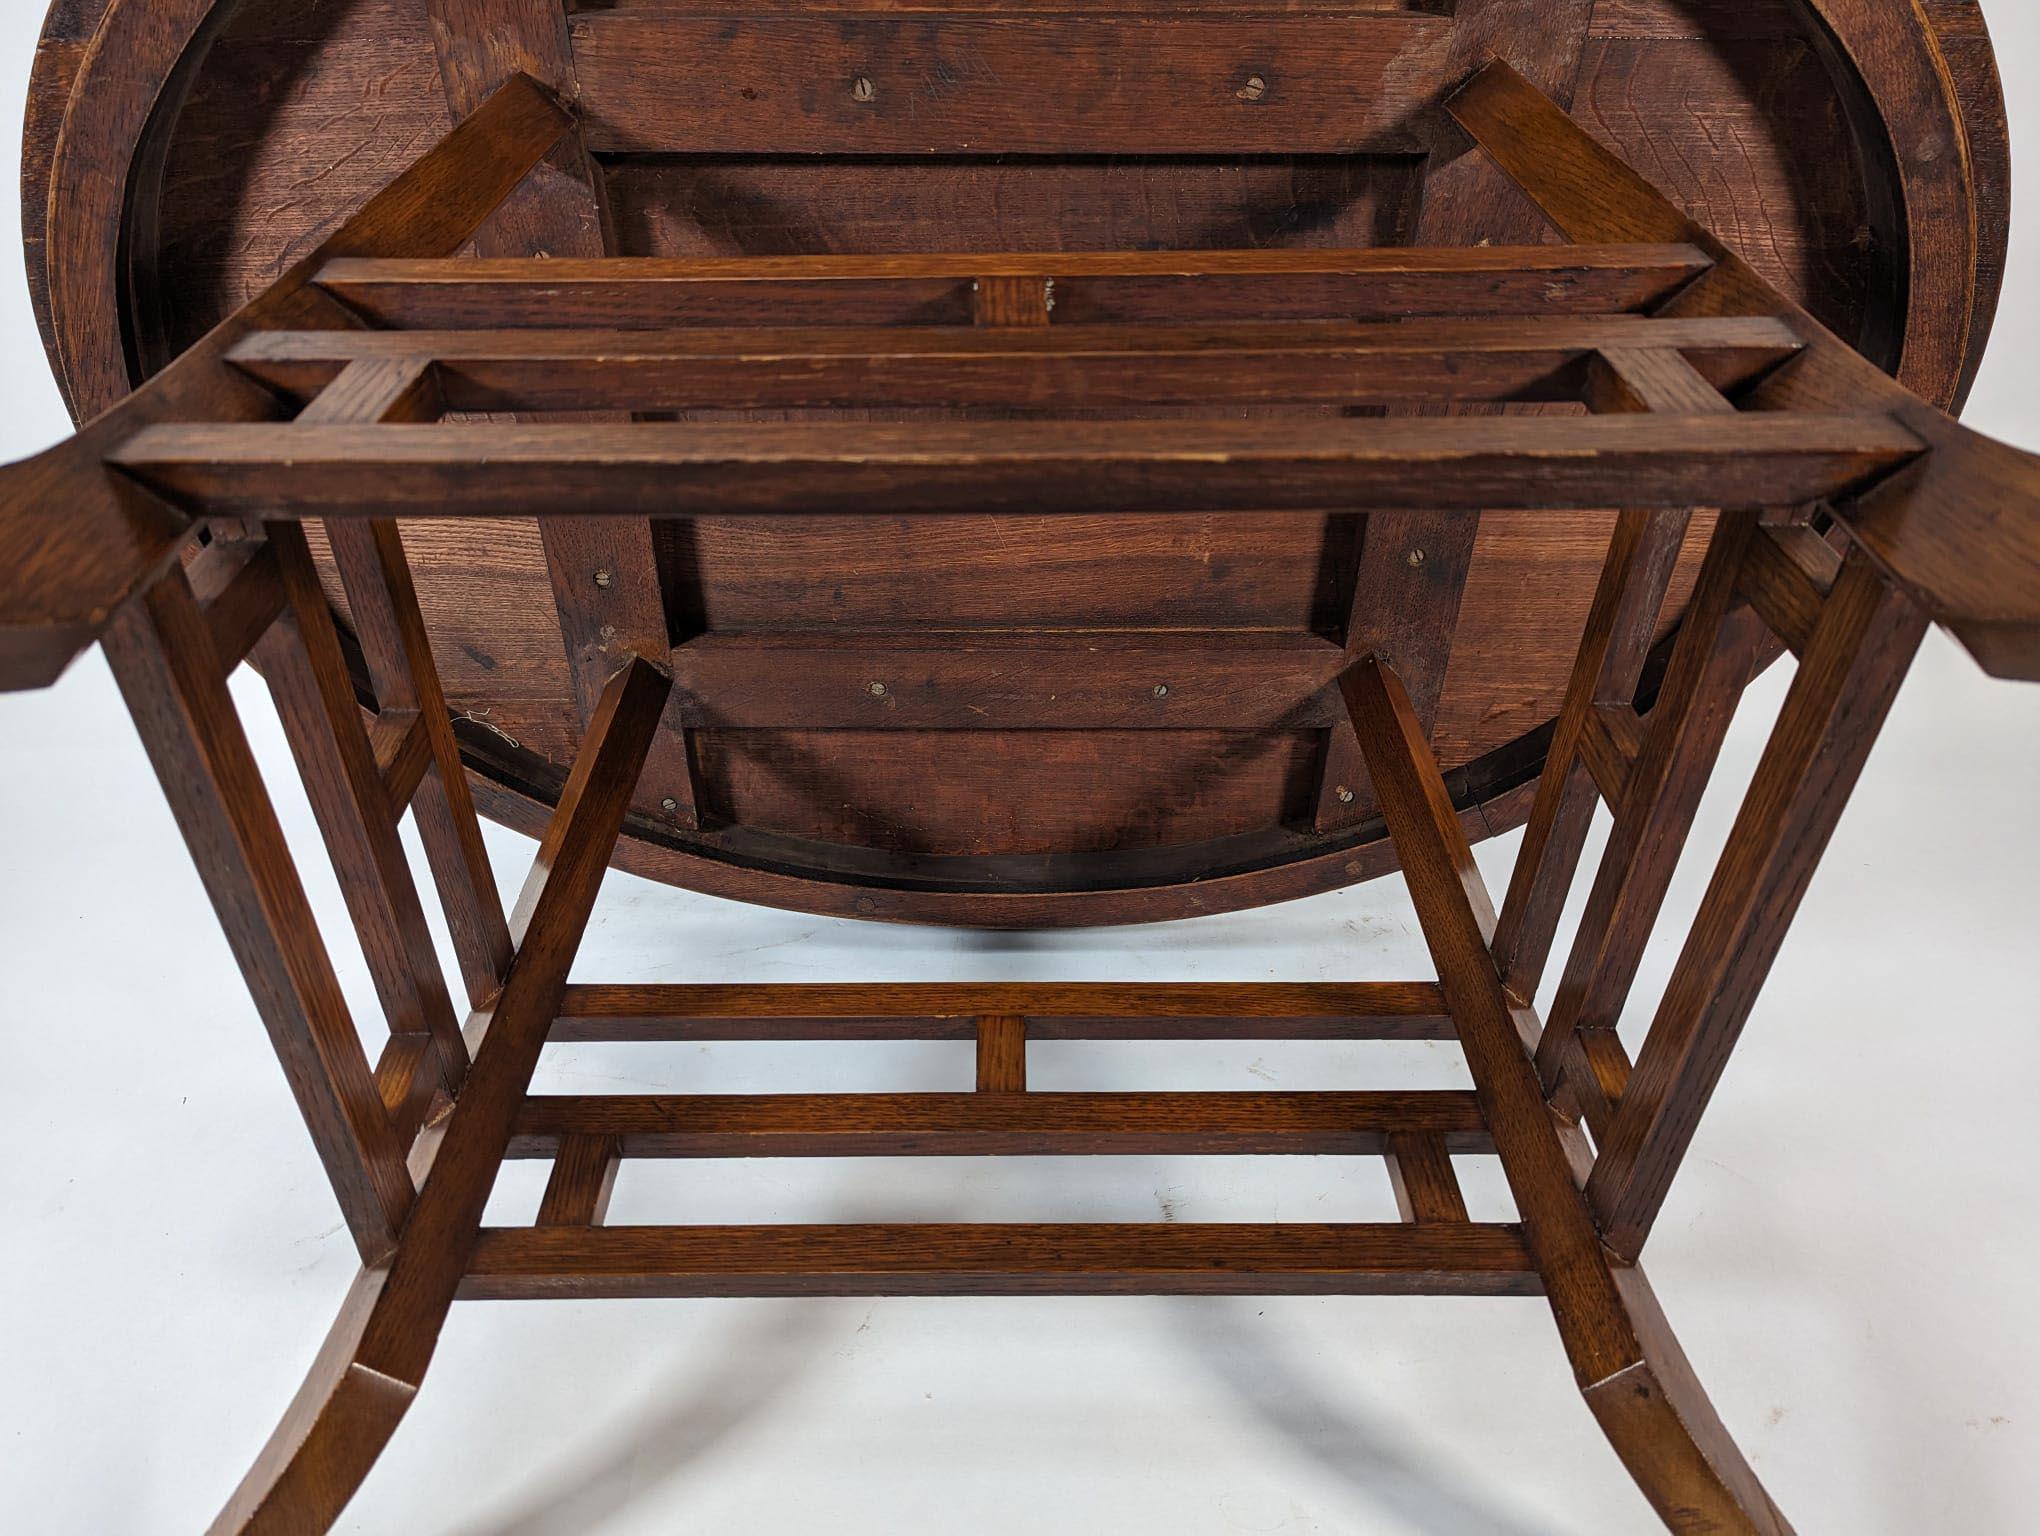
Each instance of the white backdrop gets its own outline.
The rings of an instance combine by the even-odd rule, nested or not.
[[[1117,1532],[1609,1536],[1653,1525],[1574,1392],[1542,1301],[978,1301],[478,1304],[457,1310],[420,1403],[341,1529],[518,1536]],[[2040,1168],[2040,960],[2032,873],[2040,853],[2040,690],[1991,684],[1937,634],[1922,655],[1663,1218],[1650,1269],[1723,1415],[1802,1531],[2017,1536],[2040,1492],[2040,1349],[2031,1302],[2040,1231],[2029,1191]],[[190,1532],[209,1521],[293,1394],[355,1266],[328,1191],[105,668],[94,655],[49,693],[0,699],[0,1230],[0,1530],[42,1533]],[[612,876],[579,974],[585,979],[1343,979],[1428,974],[1399,881],[1257,913],[1145,930],[1012,937],[885,929],[738,907]],[[616,1219],[1341,1219],[1391,1216],[1377,1163],[1229,1168],[1219,1159],[1079,1164],[630,1168]],[[567,1091],[961,1088],[970,1070],[961,1047],[583,1048],[549,1053],[544,1080]],[[1447,1048],[1036,1047],[1042,1087],[1375,1086],[1450,1082]],[[2040,216],[2020,201],[2006,301],[1969,419],[2040,450]],[[25,299],[13,199],[0,197],[0,458],[31,453],[67,430]],[[1752,690],[1671,905],[1690,915],[1788,675],[1781,666]],[[2040,66],[2040,11],[2027,0],[1985,0],[2008,78],[2018,160],[2040,166],[2040,112],[2022,86]],[[0,123],[18,123],[41,3],[0,8]],[[238,688],[297,844],[315,840],[260,686]],[[314,858],[309,879],[329,932],[344,922],[333,881]],[[492,828],[490,849],[513,884],[531,845]],[[506,1178],[498,1209],[530,1212],[538,1168]],[[373,1016],[359,955],[341,954],[351,995]],[[1481,850],[1491,882],[1503,879],[1515,837]],[[1654,997],[1673,956],[1657,946],[1638,997]]]

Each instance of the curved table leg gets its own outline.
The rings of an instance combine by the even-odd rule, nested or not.
[[[367,1365],[361,1357],[369,1325],[390,1275],[386,1267],[361,1271],[303,1385],[254,1465],[210,1529],[210,1536],[300,1536],[327,1531],[364,1481],[415,1397],[419,1380],[403,1380]],[[405,1373],[423,1379],[423,1370]]]
[[[1637,1358],[1629,1365],[1592,1382],[1582,1382],[1582,1394],[1614,1449],[1668,1528],[1679,1536],[1712,1536],[1717,1533],[1793,1536],[1791,1525],[1772,1500],[1721,1421],[1670,1328],[1641,1269],[1611,1267],[1610,1274],[1627,1315]]]

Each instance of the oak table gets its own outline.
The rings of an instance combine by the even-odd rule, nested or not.
[[[2003,278],[2009,179],[2002,94],[1974,0],[914,0],[56,0],[30,91],[24,227],[38,317],[78,435],[0,474],[0,688],[40,687],[102,645],[325,1165],[364,1267],[303,1389],[214,1527],[222,1533],[326,1530],[405,1415],[456,1299],[952,1293],[1543,1294],[1595,1418],[1670,1530],[1788,1531],[1686,1364],[1637,1259],[1926,627],[1945,625],[1993,675],[2040,680],[2040,461],[1958,426]],[[1315,985],[569,985],[603,872],[612,866],[744,901],[873,919],[1009,928],[1138,923],[1274,903],[1402,870],[1436,976]],[[626,1158],[1134,1154],[1378,1157],[1403,1217],[1396,1224],[608,1226],[609,1192]],[[529,1090],[549,1041],[974,1040],[974,1092],[553,1098]],[[1457,1041],[1472,1091],[1068,1094],[1029,1091],[1030,1040],[1297,1038]],[[1753,673],[1790,651],[1797,670],[1731,836],[1634,1058],[1616,1032],[1732,712]],[[226,684],[247,661],[272,691],[389,1027],[376,1060],[365,1054]],[[536,1222],[488,1229],[483,1207],[505,1158],[552,1164]],[[481,815],[541,840],[529,880],[506,904],[483,852]],[[1471,1221],[1452,1158],[1499,1157],[1515,1219]],[[1485,889],[1470,844],[1524,826],[1507,890]],[[410,814],[429,860],[431,893],[415,883],[398,830]],[[458,974],[437,962],[426,902],[444,911]],[[1568,951],[1553,951],[1577,879],[1586,908]],[[1605,805],[1613,831],[1585,877],[1589,821]]]

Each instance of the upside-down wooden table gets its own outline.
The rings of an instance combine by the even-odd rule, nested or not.
[[[38,687],[102,642],[332,1180],[365,1267],[307,1383],[215,1529],[317,1532],[336,1519],[404,1414],[457,1298],[899,1293],[1543,1293],[1600,1426],[1669,1527],[1685,1533],[1789,1529],[1708,1405],[1636,1266],[1640,1249],[1927,624],[1945,624],[1993,674],[2040,679],[2040,463],[1955,425],[2002,273],[2007,171],[1997,78],[1974,0],[1067,0],[1001,9],[993,0],[57,0],[32,88],[26,222],[40,317],[80,434],[0,476],[0,687]],[[567,974],[609,864],[718,894],[833,913],[978,926],[1126,923],[1276,902],[1402,868],[1437,979],[1328,985],[568,986]],[[606,1227],[608,1188],[627,1157],[1328,1153],[1383,1158],[1404,1219],[1395,1225]],[[528,1092],[547,1041],[975,1038],[974,1094],[554,1098]],[[1030,1094],[1029,1039],[1457,1039],[1472,1092]],[[1615,1031],[1733,707],[1753,670],[1789,648],[1798,668],[1730,840],[1634,1061]],[[225,684],[245,658],[272,688],[391,1028],[379,1061],[365,1058]],[[1598,803],[1614,821],[1547,1019],[1533,1009]],[[531,878],[507,916],[480,842],[476,809],[543,837]],[[484,1230],[484,1203],[506,1156],[553,1162],[535,1225]],[[397,830],[414,814],[460,965],[442,975]],[[1498,1155],[1519,1219],[1471,1222],[1451,1158]],[[1500,903],[1481,885],[1468,842],[1528,823]]]

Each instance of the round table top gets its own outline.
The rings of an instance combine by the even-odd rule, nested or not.
[[[1536,215],[1374,102],[1416,64],[1443,71],[1494,46],[1789,295],[1932,401],[1958,406],[1981,355],[2003,270],[2009,189],[2002,95],[1976,0],[1460,0],[1450,17],[1410,0],[1006,3],[985,0],[622,0],[560,21],[596,182],[585,233],[609,254],[686,256],[1538,243]],[[659,580],[689,635],[830,646],[871,663],[865,714],[837,709],[825,728],[674,728],[653,755],[617,863],[659,880],[771,905],[899,920],[1021,927],[1160,920],[1292,899],[1393,869],[1387,836],[1324,721],[1170,729],[1056,729],[1038,706],[980,726],[901,713],[920,653],[976,654],[994,678],[1016,646],[1167,656],[1236,630],[1244,644],[1331,632],[1370,600],[1354,573],[1365,517],[1205,516],[698,519],[657,529]],[[432,12],[529,17],[539,0],[55,0],[30,93],[23,220],[38,316],[73,413],[94,415],[274,278],[447,128],[463,60],[436,51]],[[1436,691],[1435,748],[1474,837],[1501,832],[1525,816],[1613,515],[1488,514],[1463,552],[1464,599],[1428,664]],[[579,739],[577,696],[534,523],[407,525],[421,599],[484,812],[537,831]],[[1668,643],[1695,570],[1707,518],[1698,518],[1660,627]]]

